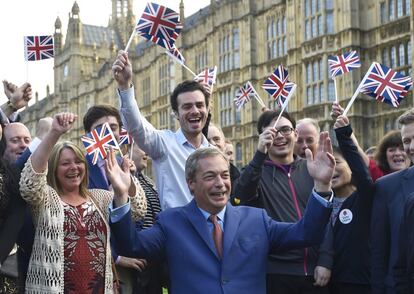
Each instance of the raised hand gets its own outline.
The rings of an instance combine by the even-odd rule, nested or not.
[[[77,117],[78,116],[72,113],[60,113],[55,115],[53,120],[50,132],[51,131],[58,135],[59,136],[65,133],[72,128],[73,124],[75,121]]]
[[[335,167],[335,159],[334,159],[331,141],[329,137],[328,132],[321,132],[319,138],[319,142],[316,154],[312,154],[312,152],[309,148],[305,150],[308,170],[310,175],[314,180],[315,190],[318,192],[331,192],[331,181]]]
[[[211,86],[207,83],[203,82],[202,79],[198,80],[198,82],[202,85],[205,90],[209,95],[210,97],[212,93],[211,89]]]
[[[348,117],[343,115],[339,115],[336,120],[336,121],[334,125],[334,129],[336,129],[347,126],[349,125],[349,121]]]
[[[132,66],[129,60],[127,52],[120,50],[118,53],[117,57],[113,64],[112,69],[113,75],[118,84],[118,88],[121,90],[125,90],[129,88],[131,84],[132,80]]]
[[[52,125],[53,119],[54,118],[49,117],[46,117],[39,119],[38,123],[36,127],[36,137],[40,138],[38,139],[43,139],[46,134],[50,131]]]
[[[33,153],[31,157],[32,167],[37,172],[42,172],[46,169],[48,160],[51,152],[53,148],[58,141],[61,135],[68,131],[73,125],[78,115],[71,113],[60,113],[55,115],[53,119],[51,128],[44,137],[38,147]]]
[[[32,89],[30,84],[29,83],[25,83],[21,86],[19,87],[14,84],[9,82],[5,80],[3,80],[4,92],[7,97],[12,105],[15,109],[20,109],[26,107],[31,99],[32,99]]]
[[[338,102],[333,102],[332,106],[332,110],[330,114],[331,118],[335,121],[340,114],[341,116],[344,111],[344,107],[343,109]]]
[[[276,136],[276,131],[274,128],[268,127],[270,128],[266,128],[259,136],[258,147],[257,146],[258,151],[262,152],[263,153],[267,153],[273,142]]]
[[[117,207],[127,203],[128,193],[131,183],[131,178],[129,169],[130,167],[130,161],[127,156],[123,157],[122,169],[119,165],[116,159],[114,150],[111,147],[105,160],[105,168],[107,177],[110,181],[112,185],[114,192],[114,202]]]

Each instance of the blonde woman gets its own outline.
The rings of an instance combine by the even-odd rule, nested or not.
[[[87,190],[88,172],[83,152],[74,144],[70,142],[57,143],[61,135],[68,131],[73,125],[77,116],[71,113],[61,113],[54,117],[51,129],[36,150],[31,156],[23,169],[20,184],[20,189],[22,196],[31,206],[36,229],[35,238],[26,281],[26,293],[112,293],[113,285],[109,228],[108,224],[109,212],[108,206],[112,203],[115,208],[122,205],[118,198],[129,196],[137,217],[145,215],[146,210],[145,196],[140,186],[136,186],[131,180],[129,169],[130,162],[125,159],[121,168],[111,157],[106,161],[107,176],[113,186],[113,192],[95,189]],[[115,156],[112,151],[110,156]]]

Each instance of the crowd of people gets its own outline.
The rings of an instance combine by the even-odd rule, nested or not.
[[[0,293],[163,293],[163,287],[172,293],[408,293],[414,293],[414,231],[410,225],[414,218],[414,118],[414,109],[409,110],[398,119],[401,129],[388,132],[376,146],[364,151],[360,146],[347,117],[338,103],[333,103],[331,115],[338,146],[332,146],[328,132],[320,130],[318,122],[311,118],[301,118],[297,123],[287,111],[264,109],[257,122],[258,143],[249,163],[240,170],[234,165],[233,146],[211,115],[209,103],[212,94],[208,85],[195,81],[184,81],[175,88],[170,98],[171,108],[181,127],[176,131],[156,129],[140,112],[135,96],[132,66],[126,52],[120,51],[112,67],[120,107],[95,105],[88,109],[82,120],[85,134],[108,122],[116,140],[120,139],[120,129],[124,126],[136,142],[119,152],[109,148],[107,157],[96,162],[76,144],[60,139],[80,119],[76,113],[58,113],[52,118],[40,118],[33,138],[26,126],[20,122],[19,111],[27,106],[32,97],[31,86],[27,83],[19,87],[9,82],[2,82],[8,102],[1,106],[0,181]],[[155,182],[144,171],[150,157],[154,170]]]

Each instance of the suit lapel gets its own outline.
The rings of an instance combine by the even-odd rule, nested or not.
[[[200,237],[201,237],[208,247],[217,258],[219,258],[216,251],[214,243],[212,237],[212,233],[208,230],[207,222],[199,209],[196,204],[195,200],[192,200],[189,204],[184,207],[184,211],[186,216],[193,227]]]
[[[236,235],[237,233],[240,222],[240,217],[238,212],[233,206],[228,203],[226,209],[224,225],[224,230],[223,251],[223,257],[229,256],[228,255],[229,251]]]

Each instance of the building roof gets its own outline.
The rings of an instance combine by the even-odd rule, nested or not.
[[[96,26],[92,25],[88,25],[84,24],[82,28],[83,34],[82,38],[85,45],[93,46],[95,44],[98,46],[108,46],[113,40],[114,38],[114,42],[118,48],[122,48],[122,44],[120,38],[112,28],[108,27]]]
[[[206,18],[208,17],[210,10],[210,6],[207,6],[201,9],[197,12],[186,18],[185,19],[184,27],[183,30],[188,30],[202,21]]]

